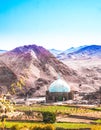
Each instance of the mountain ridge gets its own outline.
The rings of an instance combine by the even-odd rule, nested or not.
[[[57,80],[57,75],[60,74],[62,78],[66,80],[69,84],[78,84],[82,78],[83,77],[79,77],[79,75],[74,70],[69,68],[68,66],[64,64],[60,61],[55,58],[54,55],[44,48],[40,46],[34,45],[28,45],[30,46],[26,46],[18,47],[12,50],[0,55],[0,61],[1,61],[7,66],[10,68],[11,72],[15,74],[16,78],[16,80],[14,80],[11,82],[8,81],[8,85],[5,84],[5,79],[3,79],[4,86],[6,86],[6,89],[11,86],[12,82],[18,81],[21,77],[24,80],[25,84],[24,90],[22,91],[29,92],[35,96],[45,95],[45,92],[48,88],[51,82],[53,82],[56,78]],[[1,70],[3,65],[1,63]],[[33,94],[32,92],[31,90],[33,90]],[[2,74],[3,76],[3,73]],[[20,90],[19,91],[20,93]]]
[[[62,52],[62,53],[56,55],[56,56],[59,60],[70,59],[85,59],[94,58],[92,57],[100,58],[101,56],[101,45],[84,45],[86,46],[82,46],[75,48],[67,49],[67,50]],[[68,50],[73,50],[71,52]]]
[[[12,83],[16,83],[17,82],[21,79],[23,79],[25,85],[24,85],[23,89],[24,93],[29,93],[29,95],[36,96],[41,96],[45,95],[46,90],[47,90],[52,82],[57,79],[58,74],[70,85],[71,89],[76,91],[83,92],[88,92],[96,91],[99,87],[101,83],[100,80],[101,79],[100,74],[101,70],[100,66],[100,62],[98,65],[99,59],[96,66],[93,59],[87,59],[87,65],[86,67],[85,60],[84,61],[79,58],[76,61],[72,58],[65,59],[69,62],[63,62],[66,60],[62,60],[62,62],[59,60],[51,53],[48,50],[41,46],[33,45],[26,45],[28,46],[24,46],[18,47],[10,51],[5,52],[7,53],[0,54],[0,74],[4,77],[0,79],[0,84],[1,90],[11,91],[11,87]],[[15,85],[16,89],[16,92],[19,94],[23,93]],[[8,75],[10,75],[10,79],[9,80]],[[98,49],[97,47],[95,50],[93,49],[94,51]],[[73,67],[74,63],[76,63],[75,66],[74,65]],[[87,47],[86,49],[83,50],[87,50]],[[94,47],[95,46],[91,47],[94,48]],[[6,71],[6,76],[5,74]]]

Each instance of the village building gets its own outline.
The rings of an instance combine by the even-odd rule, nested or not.
[[[63,80],[59,78],[60,79],[55,80],[49,87],[48,91],[46,91],[46,102],[48,103],[62,101],[73,100],[74,96],[73,92],[71,90],[69,85]]]

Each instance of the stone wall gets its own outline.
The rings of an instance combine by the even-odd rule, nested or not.
[[[74,93],[72,92],[67,93],[69,92],[52,92],[46,91],[46,101],[47,103],[61,101],[72,100],[74,97]]]

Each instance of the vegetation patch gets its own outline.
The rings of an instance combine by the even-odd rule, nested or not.
[[[44,112],[42,113],[43,117],[43,122],[46,123],[55,123],[56,119],[56,117],[55,113],[51,112]]]
[[[42,130],[40,129],[44,130],[42,128],[44,127],[45,130],[55,130],[56,128],[71,129],[69,130],[73,129],[78,130],[76,129],[85,128],[91,128],[91,130],[101,130],[101,125],[87,124],[73,123],[58,123],[50,124],[46,124],[39,122],[32,122],[34,123],[30,122],[6,122],[5,127],[6,128],[12,128],[12,130],[19,130],[26,127],[27,128],[29,129],[27,130],[34,130],[34,128],[40,127],[36,130]],[[2,128],[2,122],[0,125],[0,128]],[[25,130],[24,128],[23,130]]]
[[[97,120],[95,122],[99,124],[101,124],[101,119]]]

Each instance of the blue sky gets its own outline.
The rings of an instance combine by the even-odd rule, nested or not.
[[[12,49],[18,46],[26,45],[31,44],[35,44],[40,45],[46,48],[52,48],[65,50],[66,49],[73,46],[74,47],[82,45],[99,44],[101,44],[101,0],[0,0],[0,49],[5,49],[7,50]]]

